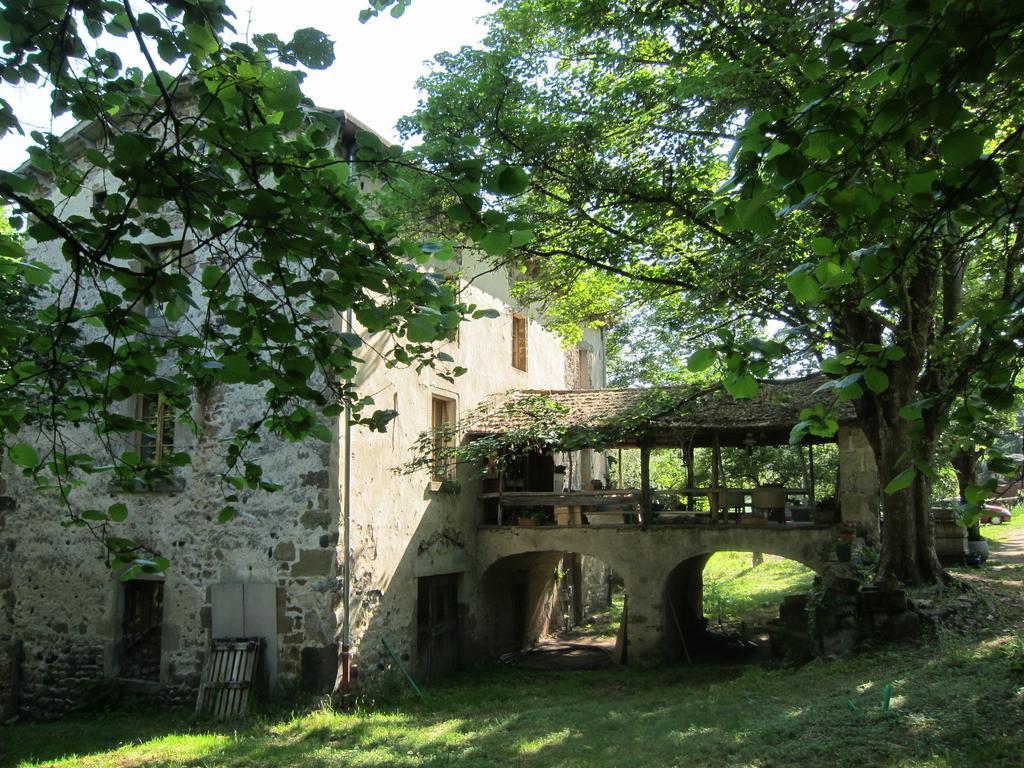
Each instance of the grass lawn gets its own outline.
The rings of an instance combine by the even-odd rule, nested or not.
[[[814,572],[800,563],[766,554],[762,563],[754,566],[750,552],[717,552],[710,558],[704,570],[704,612],[711,623],[734,623],[742,619],[751,622],[763,621],[778,616],[778,607],[784,595],[806,592],[811,588]]]
[[[685,766],[768,767],[818,765],[896,768],[1010,767],[1024,764],[1024,565],[957,571],[969,591],[949,590],[935,599],[975,598],[975,611],[966,632],[945,631],[920,646],[882,648],[830,663],[816,662],[799,669],[724,666],[626,667],[587,672],[549,672],[497,666],[469,672],[442,685],[427,686],[424,701],[403,698],[346,713],[316,707],[227,726],[191,721],[187,715],[131,713],[85,716],[53,724],[26,724],[0,728],[0,766],[238,768],[327,768],[331,766],[573,767],[586,768]],[[763,593],[740,586],[736,593],[757,604]],[[886,683],[894,687],[890,710],[882,708]],[[792,574],[780,578],[786,589],[804,577]],[[790,564],[766,562],[765,575]]]

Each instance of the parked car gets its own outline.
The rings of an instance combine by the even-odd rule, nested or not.
[[[980,518],[980,522],[996,525],[1010,522],[1012,517],[1011,511],[1008,508],[994,504],[987,503],[982,506]]]

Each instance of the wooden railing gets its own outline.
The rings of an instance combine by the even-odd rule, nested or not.
[[[483,502],[497,506],[497,525],[506,524],[510,517],[526,508],[554,508],[556,516],[559,509],[567,509],[572,524],[581,524],[583,514],[590,518],[620,518],[624,525],[631,516],[642,525],[660,522],[674,522],[678,517],[691,515],[706,517],[711,522],[724,522],[739,515],[754,516],[753,494],[760,489],[746,488],[679,488],[650,491],[650,503],[645,505],[642,491],[638,489],[621,489],[551,492],[507,491],[484,493],[480,497]],[[812,504],[810,491],[802,488],[780,488],[787,498],[804,497],[809,502],[805,507],[809,512]],[[707,509],[697,509],[697,499],[707,499]],[[734,503],[738,497],[742,498],[742,503]],[[776,517],[777,521],[782,522],[784,518]]]

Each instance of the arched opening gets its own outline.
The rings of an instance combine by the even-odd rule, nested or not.
[[[525,654],[582,658],[587,647],[593,649],[592,658],[607,657],[605,661],[618,661],[624,642],[620,632],[624,592],[622,582],[605,562],[590,555],[558,551],[544,551],[517,554],[500,559],[485,572],[480,585],[480,638],[488,658],[509,660]],[[551,667],[573,667],[572,663],[552,662]]]
[[[769,634],[783,603],[792,596],[807,593],[816,573],[804,564],[783,557],[755,552],[724,551],[702,554],[685,560],[672,570],[666,580],[662,604],[663,651],[667,660],[677,662],[715,661],[725,658],[766,658],[770,652]]]

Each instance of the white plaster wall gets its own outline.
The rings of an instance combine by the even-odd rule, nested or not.
[[[352,472],[352,643],[355,663],[366,675],[385,662],[382,638],[414,666],[416,659],[416,577],[463,572],[459,601],[468,607],[464,630],[472,636],[474,627],[476,532],[482,513],[477,497],[480,481],[469,468],[460,468],[461,492],[455,495],[432,491],[428,469],[396,476],[392,470],[410,460],[410,448],[418,436],[431,428],[431,399],[434,394],[455,400],[460,417],[473,411],[487,396],[512,389],[563,389],[569,386],[565,352],[561,340],[544,328],[533,310],[510,306],[508,274],[497,270],[471,282],[462,280],[463,299],[483,309],[497,309],[500,317],[463,323],[457,343],[445,343],[441,348],[469,371],[452,384],[431,371],[388,369],[378,363],[365,368],[358,380],[360,394],[373,395],[379,407],[395,407],[399,414],[385,435],[358,429],[353,441]],[[526,372],[512,367],[512,311],[528,316],[528,363]],[[592,355],[592,381],[604,383],[603,347],[599,332],[588,330],[588,339],[599,353]],[[463,275],[468,277],[488,269],[468,260],[463,266]],[[380,337],[373,344],[387,344]]]

